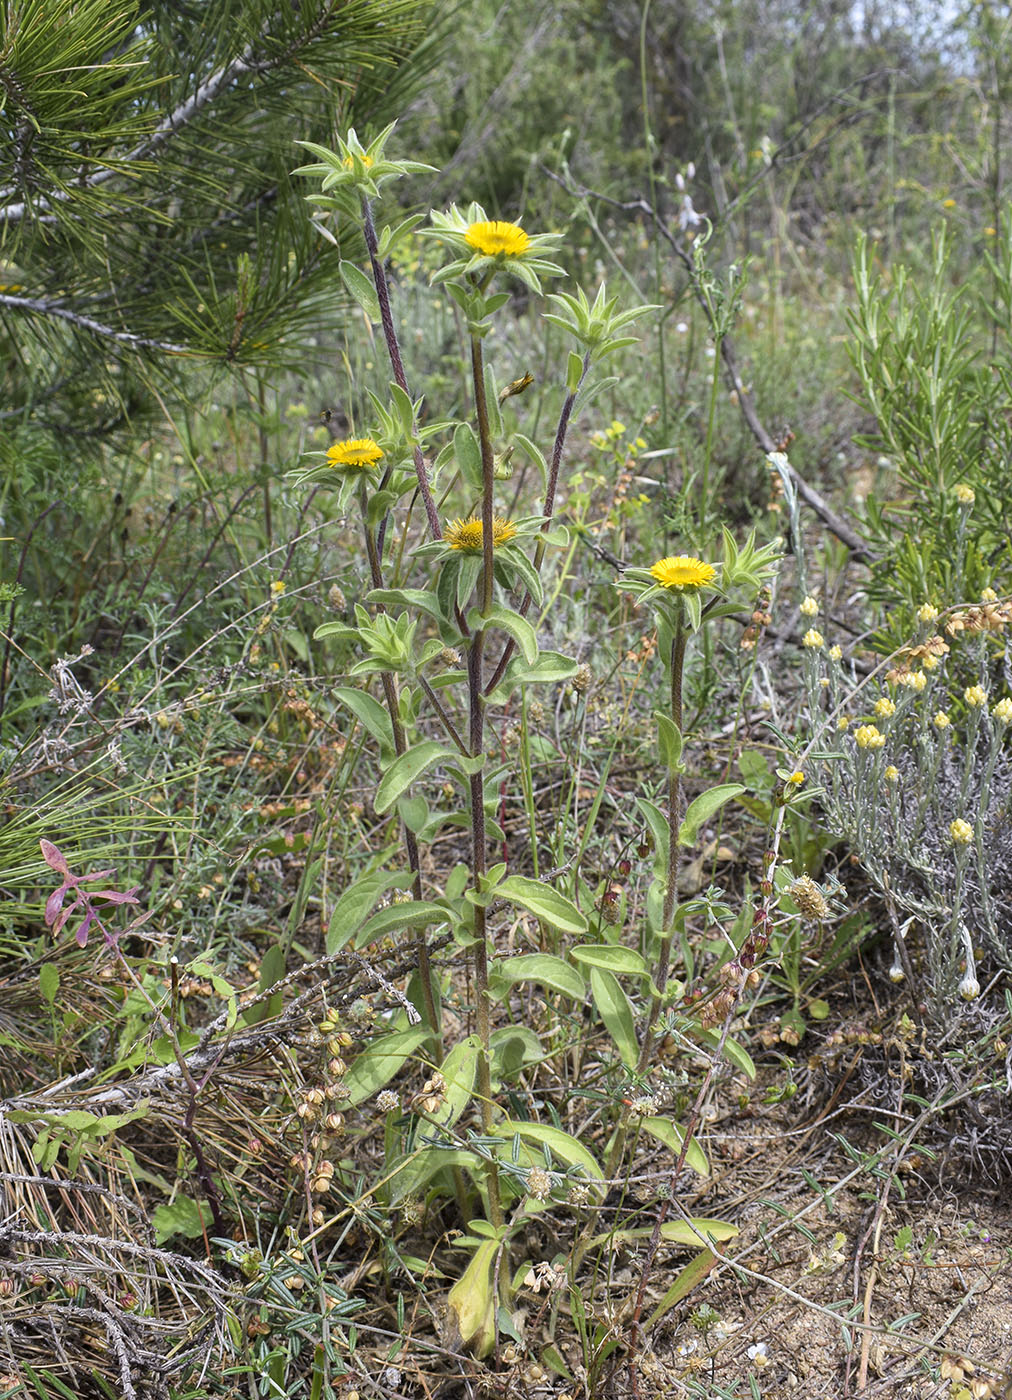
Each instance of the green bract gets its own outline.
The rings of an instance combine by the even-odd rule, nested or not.
[[[530,235],[515,225],[489,219],[479,204],[472,203],[464,213],[454,204],[447,213],[432,213],[432,229],[421,231],[437,238],[460,255],[432,276],[433,283],[440,283],[468,275],[478,279],[495,270],[506,271],[521,280],[533,291],[541,293],[540,277],[564,275],[564,269],[545,258],[544,254],[555,252],[561,241],[561,236],[548,234]],[[510,231],[523,236],[515,241],[524,243],[523,250],[488,252],[468,241],[469,231],[473,238],[475,229],[493,227]]]
[[[375,198],[384,183],[406,174],[433,172],[433,167],[417,161],[388,159],[384,155],[384,147],[396,124],[392,122],[365,148],[352,128],[345,139],[338,137],[336,151],[312,142],[302,141],[296,143],[319,158],[317,162],[297,168],[293,173],[322,179],[321,194],[307,196],[309,202],[323,208],[340,210],[356,220],[359,215],[361,198]]]
[[[647,313],[661,309],[658,305],[644,304],[616,313],[617,297],[606,298],[606,286],[602,283],[592,304],[581,287],[577,289],[575,296],[568,293],[552,293],[546,298],[558,308],[557,312],[544,312],[542,318],[572,335],[595,361],[638,341],[635,336],[621,336],[617,333]]]

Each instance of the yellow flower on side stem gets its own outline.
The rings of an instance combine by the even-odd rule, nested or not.
[[[716,570],[712,565],[692,556],[683,555],[664,558],[656,562],[649,571],[655,582],[664,588],[680,591],[694,591],[712,582],[716,574]]]
[[[326,456],[330,465],[337,467],[346,467],[354,469],[369,469],[379,461],[384,455],[376,442],[370,438],[344,440],[336,442],[328,449]]]
[[[495,220],[487,220],[470,223],[464,236],[468,245],[484,256],[499,256],[516,257],[527,251],[530,245],[530,237],[520,226],[512,222]]]
[[[480,554],[483,548],[483,526],[480,518],[473,517],[466,519],[457,519],[446,526],[445,543],[452,549],[465,553]],[[496,516],[493,520],[492,529],[492,543],[494,549],[506,544],[516,536],[517,528],[510,520]]]
[[[950,823],[949,834],[955,845],[968,845],[973,839],[973,828],[968,822],[961,818],[957,818]]]

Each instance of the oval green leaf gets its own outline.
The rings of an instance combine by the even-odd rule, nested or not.
[[[604,1174],[600,1166],[590,1152],[575,1138],[561,1130],[548,1125],[507,1119],[497,1127],[497,1132],[504,1136],[518,1136],[524,1141],[547,1146],[554,1156],[564,1163],[582,1167],[590,1179],[602,1182]]]
[[[552,927],[560,931],[581,934],[587,931],[587,921],[574,903],[547,884],[523,876],[510,876],[497,887],[496,895],[524,908]]]
[[[717,785],[701,794],[690,803],[678,832],[679,845],[690,847],[695,844],[699,829],[725,803],[747,791],[743,785],[736,783]]]
[[[357,1106],[385,1085],[430,1036],[428,1029],[418,1027],[381,1036],[360,1053],[345,1076],[344,1083],[349,1092],[348,1097],[342,1101],[350,1106]]]
[[[356,941],[356,946],[363,946],[393,930],[424,928],[434,924],[448,922],[450,916],[447,910],[441,906],[431,902],[410,900],[388,906],[378,911],[363,925]]]
[[[630,1071],[634,1071],[639,1059],[640,1049],[635,1032],[635,1021],[631,1004],[628,997],[615,976],[607,970],[592,965],[590,972],[590,983],[595,1005],[625,1065]]]
[[[455,757],[455,753],[434,740],[427,740],[411,748],[397,758],[385,772],[376,791],[374,806],[376,812],[382,814],[390,810],[396,801],[420,775],[440,762],[445,762]]]
[[[617,974],[644,975],[649,971],[641,954],[634,950],[625,947],[608,944],[584,944],[571,948],[571,955],[575,961],[605,970]]]
[[[493,983],[501,983],[503,987],[518,982],[539,982],[577,1001],[584,999],[586,989],[581,973],[562,959],[553,955],[536,953],[510,957],[497,962],[494,967]]]
[[[668,1118],[664,1117],[644,1118],[641,1123],[642,1128],[663,1143],[677,1158],[681,1153],[684,1136],[683,1130]],[[685,1162],[700,1175],[705,1177],[709,1175],[709,1164],[705,1154],[696,1140],[692,1138],[686,1151]]]

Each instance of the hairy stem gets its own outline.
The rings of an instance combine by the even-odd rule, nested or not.
[[[436,1064],[442,1063],[443,1051],[439,1017],[432,988],[432,970],[425,928],[419,928],[415,937],[418,971],[425,1014],[434,1038]],[[400,718],[398,689],[395,674],[383,670],[381,677],[386,707],[390,718],[395,750],[398,755],[404,754],[407,747],[404,729]],[[365,484],[360,487],[359,500],[367,552],[373,588],[383,588],[381,561],[375,536],[368,522]],[[414,833],[402,822],[403,835],[410,868],[413,876],[413,893],[415,900],[421,902],[423,898],[418,844]]]
[[[494,568],[493,519],[494,461],[485,386],[481,339],[476,335],[471,336],[471,362],[476,415],[483,468],[482,523],[483,564],[481,584],[481,613],[486,617],[493,602]],[[485,907],[475,908],[475,943],[473,952],[476,1004],[476,1029],[481,1044],[477,1076],[483,1131],[487,1136],[494,1130],[490,1059],[490,1008],[488,992],[488,940]],[[468,653],[469,704],[469,743],[472,756],[483,754],[485,705],[482,683],[486,630],[483,625],[473,635]],[[472,838],[472,874],[475,886],[480,889],[487,867],[483,770],[470,776],[470,803]],[[492,1160],[486,1169],[491,1222],[497,1229],[503,1222],[497,1166]]]
[[[379,257],[377,236],[371,206],[363,195],[362,203],[363,225],[374,285],[377,293],[384,336],[395,382],[410,397],[399,344],[393,321],[387,280],[384,267]],[[414,466],[431,536],[435,539],[441,539],[441,528],[421,447],[416,444],[413,450]]]

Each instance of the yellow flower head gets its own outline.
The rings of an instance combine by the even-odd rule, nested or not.
[[[874,709],[877,716],[885,718],[891,717],[895,712],[896,706],[893,700],[887,696],[883,696],[875,704]]]
[[[943,730],[951,724],[950,716],[943,710],[939,710],[934,717],[934,724],[938,729]]]
[[[979,685],[973,685],[965,689],[964,694],[964,698],[967,704],[971,708],[981,708],[987,703],[987,694],[983,687]]]
[[[954,488],[954,494],[958,503],[969,506],[973,504],[975,500],[975,492],[971,487],[964,483],[959,483]]]
[[[990,587],[985,587],[981,593],[981,603],[994,603],[998,601],[998,596],[994,589]]]
[[[656,583],[666,588],[679,591],[694,591],[710,583],[716,575],[716,570],[712,565],[691,556],[683,555],[661,559],[652,566],[649,572]]]
[[[884,770],[883,777],[889,782],[894,782],[898,781],[900,775],[897,766],[889,764]]]
[[[345,467],[361,470],[370,468],[382,458],[384,454],[375,441],[369,437],[361,439],[352,439],[335,442],[328,450],[326,455],[330,465],[337,467]]]
[[[920,622],[925,623],[929,623],[935,621],[938,616],[938,609],[930,603],[923,603],[917,612],[917,617]]]
[[[874,724],[861,725],[855,732],[855,741],[861,749],[877,749],[883,747],[886,741],[884,736]]]
[[[828,655],[830,659],[835,662],[842,660],[842,648],[837,644],[830,648]]]
[[[1006,724],[1012,722],[1012,699],[1005,697],[995,704],[991,712],[993,717],[1001,723]]]
[[[812,618],[818,615],[819,609],[819,605],[816,599],[810,595],[807,595],[800,605],[800,611],[803,616]]]
[[[363,154],[358,157],[363,167],[367,169],[373,166],[373,158],[367,154]],[[353,157],[349,155],[344,159],[343,164],[345,168],[352,169],[354,165]]]
[[[949,833],[954,845],[967,845],[973,840],[973,828],[969,823],[961,818],[957,818],[950,823]]]
[[[900,673],[896,678],[896,683],[914,691],[920,693],[925,689],[927,682],[927,678],[923,670]]]
[[[505,221],[492,220],[473,223],[468,226],[465,236],[467,244],[482,255],[492,257],[501,255],[511,257],[522,255],[530,246],[530,236],[517,224]]]
[[[483,526],[480,518],[471,517],[466,519],[459,518],[448,525],[445,534],[445,541],[450,548],[464,553],[477,554],[483,551]],[[497,548],[513,539],[518,534],[515,526],[510,520],[495,516],[492,522],[492,540],[493,548]]]
[[[820,649],[824,644],[824,636],[815,628],[807,630],[802,639],[803,646],[810,649]]]
[[[794,770],[786,780],[788,784],[799,787],[805,782],[806,776],[802,770]]]

